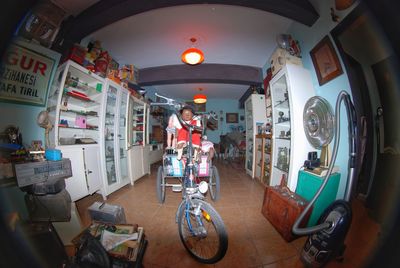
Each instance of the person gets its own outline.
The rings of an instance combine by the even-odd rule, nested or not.
[[[186,127],[179,126],[177,132],[177,143],[176,147],[178,155],[176,159],[181,160],[183,152],[183,148],[188,145],[189,139],[189,131]],[[194,118],[194,109],[190,106],[184,106],[180,112],[182,119],[185,123],[196,126],[201,126],[201,122],[198,118]],[[200,138],[201,134],[194,130],[192,133],[192,145],[194,148],[194,152],[193,159],[196,160],[200,150]]]
[[[212,160],[215,152],[214,145],[211,141],[208,141],[208,139],[206,135],[205,134],[202,138],[201,145],[201,149],[202,153],[208,154],[207,155],[207,161],[208,161]]]
[[[176,114],[173,113],[169,118],[168,125],[166,129],[167,133],[167,148],[165,149],[175,149],[177,140],[176,134],[177,136],[177,129],[180,128],[181,128],[181,126],[177,117]]]

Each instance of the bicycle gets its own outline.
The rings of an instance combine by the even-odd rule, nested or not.
[[[155,95],[167,101],[165,102],[151,103],[152,106],[167,106],[171,107],[178,118],[182,126],[188,128],[189,138],[187,149],[187,157],[184,165],[181,183],[182,195],[182,200],[176,212],[175,220],[178,225],[179,236],[185,248],[193,258],[202,263],[211,264],[218,262],[225,256],[228,245],[228,238],[224,223],[221,217],[211,204],[207,203],[204,195],[207,191],[209,187],[207,181],[202,181],[197,184],[195,180],[195,170],[193,160],[192,135],[193,130],[202,131],[201,127],[191,125],[184,122],[178,112],[182,105],[174,100],[158,94]],[[163,200],[165,197],[165,181],[161,189],[163,196]],[[159,191],[159,186],[156,190]]]

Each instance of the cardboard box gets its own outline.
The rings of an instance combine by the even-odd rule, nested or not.
[[[90,216],[93,221],[99,221],[117,224],[125,223],[126,219],[123,207],[117,205],[113,205],[105,203],[98,202],[94,202],[88,209]]]
[[[281,48],[277,48],[273,54],[272,55],[270,60],[272,75],[273,76],[287,64],[287,63],[296,65],[303,66],[301,58],[295,56],[289,55],[291,54],[287,51]]]

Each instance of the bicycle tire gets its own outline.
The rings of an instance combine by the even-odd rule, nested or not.
[[[157,174],[156,188],[157,192],[157,197],[160,204],[161,202],[161,204],[165,202],[165,178],[164,173],[163,166],[159,166]]]
[[[215,201],[219,200],[220,190],[220,180],[219,173],[216,167],[217,166],[212,166],[211,170],[211,174],[209,180],[209,190],[211,197],[212,200]]]
[[[228,236],[222,219],[218,213],[211,205],[204,201],[197,199],[193,199],[189,202],[192,204],[189,209],[190,222],[193,228],[199,227],[198,221],[192,211],[200,205],[202,212],[206,212],[210,217],[210,221],[206,220],[202,213],[201,221],[207,232],[207,236],[203,237],[194,235],[190,232],[186,215],[186,205],[187,201],[184,201],[180,209],[178,216],[178,228],[181,241],[186,249],[193,258],[202,263],[211,264],[218,262],[225,256],[228,246]]]

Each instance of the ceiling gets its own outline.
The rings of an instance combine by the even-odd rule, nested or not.
[[[83,36],[81,43],[86,44],[92,40],[100,40],[104,48],[121,64],[133,64],[140,69],[173,65],[182,65],[180,58],[183,51],[191,46],[190,37],[197,38],[196,47],[204,51],[205,57],[204,64],[225,64],[247,66],[262,68],[266,63],[277,45],[276,36],[282,33],[286,33],[293,20],[282,16],[258,9],[240,6],[215,4],[190,4],[154,9],[123,18]],[[203,94],[207,95],[208,99],[239,99],[250,86],[228,83],[177,83],[175,84],[158,84],[152,87],[159,93],[175,98],[190,99],[201,89]],[[95,0],[80,1],[76,0],[52,0],[58,5],[65,9],[68,13],[79,17],[79,13],[99,1]]]

